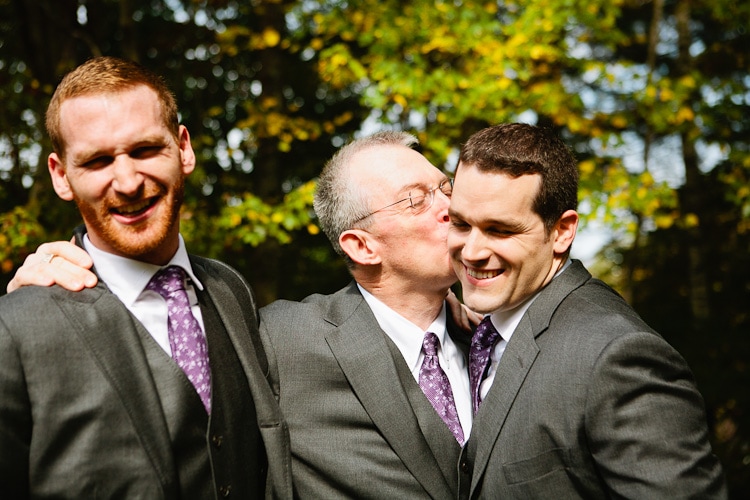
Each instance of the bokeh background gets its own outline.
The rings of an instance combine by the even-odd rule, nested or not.
[[[350,138],[382,129],[405,129],[419,136],[425,156],[448,173],[455,168],[457,147],[474,131],[499,122],[520,121],[554,127],[576,153],[581,171],[580,211],[585,222],[574,249],[596,275],[614,286],[689,361],[705,399],[714,447],[724,464],[733,498],[746,498],[750,489],[750,356],[750,2],[731,0],[541,0],[492,1],[444,0],[241,0],[0,0],[0,284],[3,290],[22,260],[44,240],[67,239],[80,221],[74,207],[55,198],[45,167],[50,145],[43,130],[44,109],[61,75],[92,56],[113,55],[134,59],[164,75],[175,92],[199,159],[199,168],[190,176],[182,229],[192,252],[220,258],[239,269],[252,283],[262,305],[280,297],[298,299],[312,292],[333,292],[348,281],[346,271],[318,229],[311,206],[316,176],[327,158]]]

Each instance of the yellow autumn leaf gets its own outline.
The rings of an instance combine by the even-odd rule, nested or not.
[[[590,160],[586,160],[579,163],[579,170],[582,174],[586,174],[588,175],[592,174],[595,170],[596,165],[594,161]]]
[[[693,111],[690,107],[684,106],[683,105],[678,111],[675,117],[676,124],[677,123],[689,122],[695,119],[695,115]]]
[[[334,54],[330,59],[330,62],[332,66],[337,67],[345,66],[347,62],[347,58],[343,55],[339,53],[336,53],[338,54]]]
[[[624,128],[626,127],[628,123],[626,118],[620,115],[618,115],[612,118],[612,125],[618,128]]]
[[[403,108],[406,109],[408,104],[406,98],[400,94],[396,94],[393,96],[393,100]]]
[[[674,97],[674,92],[669,88],[662,88],[660,91],[659,98],[662,102],[666,102],[672,100]]]
[[[686,227],[690,228],[698,226],[699,222],[699,219],[697,215],[693,213],[689,213],[684,216],[684,220]]]
[[[545,49],[543,46],[539,45],[535,45],[531,48],[530,53],[530,55],[532,59],[537,60],[541,59],[544,57],[545,53]]]
[[[647,171],[640,175],[640,180],[643,186],[650,187],[654,185],[654,179],[650,172],[648,171]]]
[[[685,75],[687,76],[683,76],[680,80],[680,83],[686,87],[691,88],[695,88],[696,86],[696,82],[695,78],[691,75]]]
[[[281,37],[279,33],[273,28],[267,27],[263,32],[262,37],[264,42],[267,47],[272,47],[276,46],[279,42]]]

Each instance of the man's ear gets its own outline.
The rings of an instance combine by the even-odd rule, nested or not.
[[[566,210],[558,220],[552,232],[552,236],[554,239],[553,249],[556,255],[560,255],[565,254],[570,248],[576,235],[579,217],[575,210]]]
[[[374,237],[368,232],[358,229],[350,229],[343,232],[339,237],[339,243],[342,249],[351,260],[357,264],[362,265],[375,265],[380,264],[382,260],[378,252],[378,243]]]
[[[48,158],[48,168],[51,178],[54,190],[60,198],[66,201],[70,201],[73,200],[73,193],[70,186],[63,163],[57,153],[51,153]]]
[[[196,159],[194,151],[192,147],[189,133],[186,127],[180,124],[179,129],[178,145],[180,150],[181,165],[183,174],[187,176],[194,170],[196,163]]]

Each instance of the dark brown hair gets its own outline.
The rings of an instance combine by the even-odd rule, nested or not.
[[[566,210],[576,209],[577,205],[578,175],[577,162],[569,149],[558,136],[548,129],[527,124],[513,123],[493,126],[482,130],[472,135],[462,147],[459,156],[459,167],[473,167],[484,172],[502,173],[514,177],[536,174],[541,175],[541,186],[534,202],[534,210],[542,219],[548,233]]]

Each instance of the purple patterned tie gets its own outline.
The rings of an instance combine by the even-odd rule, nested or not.
[[[419,374],[419,384],[425,395],[461,445],[464,443],[463,431],[457,413],[452,391],[448,377],[440,366],[437,354],[437,346],[439,342],[437,336],[431,332],[426,332],[423,342],[423,351],[425,355]]]
[[[157,272],[145,288],[159,294],[165,299],[168,309],[168,335],[173,358],[186,375],[195,388],[202,401],[206,410],[210,415],[211,407],[211,376],[208,358],[208,351],[205,337],[196,318],[192,313],[184,283],[185,279],[185,271],[179,266],[169,266]]]
[[[489,366],[490,354],[499,336],[499,334],[490,320],[490,316],[486,316],[479,324],[472,338],[470,349],[469,363],[470,385],[474,415],[478,412],[481,401],[480,386],[487,373]]]

